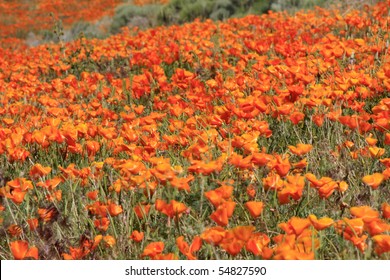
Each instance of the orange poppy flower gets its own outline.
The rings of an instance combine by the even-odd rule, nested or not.
[[[385,202],[385,203],[382,204],[382,214],[383,218],[388,219],[390,219],[390,204],[389,204]]]
[[[31,181],[24,178],[18,178],[8,182],[7,183],[6,185],[9,186],[14,189],[19,189],[23,191],[28,191],[26,190],[32,189],[34,188],[32,183]]]
[[[386,145],[390,145],[390,133],[386,133],[385,136],[384,144]]]
[[[36,185],[41,187],[46,188],[49,190],[52,190],[56,188],[63,180],[61,178],[57,177],[50,179],[43,182],[42,181],[37,183]]]
[[[142,114],[145,108],[143,105],[139,105],[139,106],[134,107],[134,111],[139,115]]]
[[[385,180],[386,180],[390,179],[390,167],[387,167],[382,173],[383,175]]]
[[[319,195],[319,196],[323,198],[327,198],[331,196],[336,189],[337,189],[339,185],[335,181],[331,181],[326,183],[318,189]]]
[[[324,122],[324,115],[313,115],[312,119],[315,124],[319,127],[323,127],[322,126]]]
[[[70,254],[64,253],[62,255],[65,261],[66,260],[79,260],[83,258],[84,257],[89,254],[89,251],[84,249],[85,248],[79,248],[69,247],[69,250]]]
[[[144,236],[144,232],[140,232],[136,230],[135,230],[131,233],[130,238],[130,239],[134,240],[136,242],[141,242],[143,240]]]
[[[2,121],[2,122],[8,126],[12,125],[14,122],[14,120],[12,119],[7,118],[3,118]]]
[[[133,209],[135,213],[139,219],[143,219],[143,218],[147,217],[148,214],[151,207],[151,205],[149,204],[143,205],[145,204],[137,204]]]
[[[310,224],[310,220],[306,218],[307,219],[304,219],[296,217],[292,217],[288,222],[293,231],[296,235],[300,235]]]
[[[245,245],[245,242],[241,240],[234,238],[229,238],[231,239],[223,240],[220,244],[220,245],[229,255],[234,256],[238,254],[242,249]]]
[[[257,218],[262,212],[264,207],[264,203],[263,202],[255,201],[249,201],[245,203],[245,207],[247,208],[249,212],[252,217],[253,218]]]
[[[143,163],[138,161],[128,160],[125,161],[118,166],[122,172],[127,174],[128,173],[134,174],[134,175],[139,173],[140,171],[145,169]]]
[[[281,175],[269,173],[268,176],[262,179],[263,184],[264,188],[267,192],[268,189],[276,190],[279,190],[283,188],[284,183],[280,176]]]
[[[102,231],[107,231],[108,228],[110,224],[110,220],[108,218],[104,217],[97,220],[94,220],[94,226],[98,229]]]
[[[385,158],[383,159],[378,160],[387,168],[390,168],[390,158]]]
[[[349,149],[352,149],[350,148],[354,147],[355,144],[351,141],[345,141],[343,145]]]
[[[316,188],[320,187],[325,183],[321,180],[318,180],[314,174],[310,173],[306,173],[305,176],[305,177],[311,184],[312,185]],[[331,179],[330,177],[329,179]]]
[[[98,196],[98,190],[93,190],[95,191],[91,191],[87,193],[87,197],[92,200],[97,200]]]
[[[272,156],[264,153],[253,153],[252,156],[252,160],[251,158],[252,163],[253,163],[258,166],[265,166],[272,160]]]
[[[272,256],[273,252],[274,251],[266,246],[270,243],[270,238],[266,235],[262,233],[253,233],[252,235],[247,242],[245,246],[246,250],[247,250],[256,256],[262,256],[263,259],[268,259]]]
[[[334,223],[333,219],[326,217],[320,218],[322,219],[316,219],[318,218],[314,215],[309,215],[308,217],[311,223],[315,229],[319,231],[327,228],[334,224]]]
[[[39,208],[38,210],[38,214],[41,220],[46,223],[49,222],[50,222],[57,217],[59,213],[57,209],[53,206],[52,207],[46,208]]]
[[[382,234],[383,235],[377,235],[373,237],[372,238],[375,243],[375,250],[376,254],[380,255],[384,253],[386,253],[390,251],[390,235],[386,235]]]
[[[229,163],[240,169],[248,169],[252,168],[252,164],[251,159],[252,161],[252,156],[248,156],[244,158],[242,157],[244,156],[234,153],[230,156],[229,161]]]
[[[289,150],[294,154],[300,156],[304,155],[311,151],[313,147],[313,146],[309,144],[305,144],[299,143],[295,146],[288,146]]]
[[[65,179],[69,178],[74,179],[80,177],[81,174],[80,171],[75,168],[75,164],[68,164],[70,165],[66,168],[62,168],[64,167],[59,166],[59,170],[60,169],[62,173],[62,177],[66,178]]]
[[[390,225],[388,224],[384,221],[380,219],[377,219],[370,222],[365,222],[365,228],[369,233],[372,236],[379,235],[377,234],[382,234],[387,231],[390,231]]]
[[[35,179],[41,177],[45,176],[50,173],[51,169],[50,167],[43,167],[43,166],[39,164],[35,164],[30,170],[29,175],[33,178]]]
[[[335,190],[340,187],[338,183],[332,180],[332,178],[328,177],[322,177],[319,181],[316,177],[316,176],[310,173],[306,173],[305,178],[310,181],[310,186],[315,188],[318,190],[320,197],[325,198],[331,197],[330,196]],[[343,183],[341,187],[346,187]]]
[[[109,140],[115,139],[117,136],[116,128],[115,127],[111,127],[105,128],[99,125],[98,130],[99,135],[100,135],[106,139]]]
[[[368,236],[366,235],[358,236],[354,235],[349,238],[349,239],[358,250],[359,248],[359,251],[364,252],[368,246],[366,242]]]
[[[103,241],[105,242],[106,247],[113,247],[116,243],[116,242],[115,238],[110,235],[107,235],[103,237]]]
[[[347,183],[344,181],[340,181],[342,182],[338,182],[339,191],[342,193],[345,193],[343,192],[347,191],[348,187],[349,187]]]
[[[225,238],[226,232],[222,227],[218,226],[216,227],[214,227],[206,229],[200,236],[202,239],[208,243],[215,245],[217,245]]]
[[[22,191],[21,189],[15,189],[10,193],[6,194],[6,197],[11,199],[15,204],[21,204],[24,200],[24,198],[27,193],[26,191]]]
[[[204,194],[209,201],[216,207],[222,204],[225,200],[230,198],[232,194],[233,190],[233,187],[228,185],[222,185],[222,186],[210,191],[205,192],[205,194]]]
[[[294,168],[295,169],[297,170],[306,168],[307,166],[307,159],[305,158],[303,159],[298,162],[292,164]]]
[[[61,201],[62,199],[62,190],[58,190],[51,193],[52,194],[47,194],[46,199],[51,202],[55,200],[57,201]]]
[[[22,260],[28,258],[32,258],[36,260],[38,259],[38,249],[35,247],[30,247],[29,249],[29,245],[27,241],[19,240],[20,241],[15,241],[10,243],[11,252],[16,260]]]
[[[289,115],[291,116],[289,117],[291,121],[294,125],[296,125],[304,119],[305,115],[304,113],[296,111]]]
[[[151,258],[154,260],[176,260],[179,258],[173,253],[169,253],[165,254],[158,254]]]
[[[162,242],[151,242],[145,247],[141,256],[142,257],[143,257],[147,256],[152,258],[156,256],[157,254],[161,254],[164,248],[164,243]]]
[[[92,156],[96,155],[96,153],[100,150],[100,146],[99,142],[95,141],[92,141],[90,140],[86,142],[86,147],[88,156]]]
[[[340,116],[338,119],[338,121],[344,125],[349,127],[351,129],[356,129],[358,126],[358,118],[355,114],[354,116]]]
[[[375,146],[378,141],[378,139],[372,138],[372,134],[369,135],[369,136],[365,138],[366,141],[369,146]]]
[[[27,222],[30,230],[33,231],[37,229],[38,225],[38,219],[36,218],[31,218],[33,219],[28,219]]]
[[[171,200],[169,204],[165,202],[166,201],[160,199],[156,199],[155,205],[155,209],[160,212],[166,215],[171,218],[178,216],[179,217],[181,213],[185,212],[187,210],[187,206],[184,204],[180,202],[173,200]]]
[[[302,195],[305,184],[304,177],[299,174],[295,174],[294,176],[287,176],[287,182],[285,181],[283,182],[284,186],[282,189],[278,190],[278,199],[280,204],[284,204],[289,203],[289,201],[290,197],[296,201],[300,199]]]
[[[350,152],[350,154],[351,158],[355,160],[358,159],[359,155],[360,155],[360,151],[354,151]]]
[[[379,212],[375,210],[368,206],[361,206],[357,207],[351,207],[350,210],[351,215],[352,215],[358,218],[362,218],[363,222],[368,223],[373,221],[379,218]]]
[[[377,146],[372,146],[374,147],[369,147],[369,152],[372,158],[379,158],[385,153],[385,149],[376,147]]]
[[[176,243],[181,253],[185,255],[189,260],[194,260],[197,258],[192,254],[198,251],[201,247],[202,243],[202,239],[198,236],[195,237],[190,247],[187,242],[184,241],[184,236],[181,236],[176,239]]]
[[[296,217],[292,217],[287,223],[281,223],[277,226],[286,232],[288,234],[292,234],[299,235],[307,228],[311,225],[309,219],[305,219]]]
[[[100,235],[95,236],[94,240],[92,244],[91,249],[94,250],[100,243],[103,239],[103,236],[99,234]]]
[[[205,163],[206,162],[195,160],[191,160],[191,166],[187,168],[189,172],[200,173],[198,174],[208,175],[214,172],[219,172],[222,170],[224,162],[225,162],[225,156],[221,156],[219,159]]]
[[[226,207],[218,207],[218,209],[211,214],[210,217],[211,219],[219,225],[221,226],[225,226],[227,225],[229,221],[229,217],[228,216]]]
[[[171,211],[172,215],[177,215],[181,213],[182,213],[187,210],[187,206],[184,204],[180,202],[173,200],[170,201],[171,209],[172,209]]]
[[[236,203],[232,201],[226,201],[219,205],[218,207],[210,216],[211,219],[221,226],[225,226],[228,224],[228,220],[233,214],[233,213]]]
[[[287,157],[284,159],[282,159],[280,155],[276,155],[275,157],[276,161],[273,167],[277,173],[279,175],[282,177],[286,176],[288,173],[291,167],[291,165],[289,161],[289,158]]]
[[[246,192],[250,198],[253,198],[251,199],[255,198],[256,194],[256,189],[255,185],[251,184],[247,186],[246,191]]]
[[[195,236],[192,241],[191,245],[190,246],[190,250],[191,252],[195,252],[199,251],[202,245],[202,240],[199,236]]]
[[[8,233],[12,236],[14,237],[17,236],[21,235],[23,232],[22,228],[19,226],[15,224],[10,225],[7,229]]]
[[[233,190],[234,189],[233,186],[227,185],[222,185],[222,186],[215,189],[214,191],[223,198],[225,199],[229,199],[232,196]]]
[[[166,203],[167,202],[161,199],[156,199],[155,204],[155,209],[158,211],[163,211],[163,209],[167,207],[168,204]]]
[[[204,196],[216,207],[217,207],[222,204],[225,200],[220,194],[221,193],[216,192],[215,190],[211,190],[204,193]]]
[[[170,181],[170,186],[171,186],[178,189],[179,190],[184,190],[190,192],[190,187],[189,182],[190,182],[195,179],[194,178],[192,175],[187,176],[189,177],[183,178],[179,178],[175,177],[171,180]]]
[[[247,241],[248,241],[252,234],[255,229],[255,227],[253,226],[238,226],[230,230],[234,235],[235,238],[246,242]]]
[[[362,179],[365,184],[369,186],[373,189],[376,190],[383,181],[384,179],[384,175],[381,173],[375,173],[371,175],[367,175],[362,178],[364,179]]]
[[[314,258],[314,252],[311,251],[307,253],[305,252],[301,252],[295,248],[281,247],[282,248],[277,248],[277,250],[275,250],[275,256],[272,258],[275,260],[313,260]]]
[[[87,205],[86,208],[92,215],[96,215],[102,217],[106,217],[107,215],[107,206],[103,203],[99,201],[97,201],[90,205]]]
[[[344,238],[349,240],[352,236],[360,236],[363,234],[364,224],[363,220],[361,218],[357,218],[353,219],[344,218],[343,220],[340,220],[335,223],[334,226],[338,233],[343,234]]]
[[[122,206],[118,205],[115,205],[117,204],[110,202],[112,201],[108,201],[107,209],[110,215],[114,217],[115,216],[116,216],[122,213],[123,211]]]
[[[49,143],[47,135],[41,131],[35,131],[32,135],[32,141],[33,141],[41,146],[43,147],[41,148],[46,148],[50,145],[50,141]]]

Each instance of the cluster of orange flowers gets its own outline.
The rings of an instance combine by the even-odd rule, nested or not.
[[[17,37],[22,32],[26,35],[29,31],[50,30],[54,27],[54,22],[58,20],[62,21],[65,27],[69,27],[74,23],[80,21],[92,21],[97,20],[106,15],[111,15],[117,5],[123,2],[122,0],[96,0],[92,1],[88,0],[69,1],[61,0],[54,1],[42,0],[32,0],[30,1],[18,0],[12,1],[3,1],[0,4],[0,29],[1,31],[0,38]]]
[[[318,237],[318,232],[333,226],[339,234],[341,234],[345,240],[350,240],[362,253],[367,247],[365,241],[369,235],[363,233],[368,233],[372,236],[375,243],[375,251],[378,255],[388,252],[390,243],[389,235],[383,233],[390,231],[390,225],[385,222],[385,220],[379,218],[379,212],[367,206],[351,207],[351,213],[355,218],[350,219],[346,218],[335,222],[332,218],[326,217],[319,219],[314,215],[310,215],[306,218],[301,218],[293,217],[288,221],[278,225],[285,233],[274,236],[272,239],[276,245],[271,247],[271,239],[265,233],[257,232],[255,226],[238,226],[231,229],[226,229],[220,226],[208,228],[200,236],[195,236],[191,245],[184,241],[184,236],[178,237],[176,242],[181,253],[189,259],[196,259],[193,253],[199,251],[202,245],[202,240],[214,246],[219,246],[232,256],[239,254],[243,248],[255,256],[259,256],[265,259],[280,259],[284,260],[295,259],[303,260],[315,258],[315,252],[320,246],[320,240]],[[160,255],[164,248],[164,242],[152,242],[146,247],[142,256],[149,256],[153,258],[166,259],[170,259],[175,256],[171,254]],[[382,207],[382,217],[387,220],[390,216],[390,205],[386,203]],[[258,207],[261,211],[262,205]]]
[[[0,223],[9,237],[0,241],[16,259],[47,258],[42,243],[33,241],[45,236],[46,227],[58,220],[58,226],[68,227],[65,217],[76,213],[89,221],[78,221],[92,236],[80,238],[70,235],[66,248],[55,248],[64,259],[86,259],[129,243],[139,251],[138,257],[156,259],[203,258],[209,248],[235,257],[245,251],[265,259],[313,259],[322,248],[320,236],[332,231],[349,245],[363,252],[372,245],[377,258],[390,251],[389,219],[390,141],[390,90],[389,29],[389,0],[342,16],[339,12],[319,9],[291,17],[281,13],[230,19],[225,22],[197,21],[181,26],[161,27],[144,31],[130,30],[103,40],[81,39],[64,45],[44,45],[22,50],[0,49],[0,152],[5,174],[12,176],[0,188]],[[345,160],[358,166],[369,163],[364,169],[367,173],[341,177],[331,173],[320,174],[316,156],[328,152],[335,162]],[[333,205],[355,193],[363,194],[352,201],[352,207],[341,201],[342,210],[332,209],[322,219],[306,208],[300,213],[301,202],[321,201]],[[324,152],[312,134],[342,126],[342,140]],[[178,231],[166,241],[152,234],[176,227]],[[276,223],[266,220],[277,216],[283,207],[294,209]],[[291,135],[291,143],[281,143],[283,127],[299,136]],[[375,206],[364,205],[367,195],[375,196]],[[117,229],[129,220],[134,221],[131,229]],[[310,136],[301,140],[300,131],[306,131]],[[191,228],[186,234],[179,229],[184,225]],[[116,1],[99,1],[105,6]],[[176,247],[176,252],[163,252]]]

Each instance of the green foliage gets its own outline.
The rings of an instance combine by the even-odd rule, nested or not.
[[[281,11],[294,12],[298,10],[305,9],[310,9],[316,6],[323,6],[326,2],[330,2],[331,1],[323,0],[273,0],[271,5],[271,9],[278,12]]]
[[[118,33],[122,27],[129,25],[137,26],[141,28],[146,28],[155,26],[157,22],[157,16],[161,9],[161,5],[155,4],[154,5],[136,6],[129,4],[125,5],[122,5],[117,8],[111,24],[110,31],[113,33]]]
[[[212,2],[214,1],[208,0],[192,0],[188,1],[182,0],[174,0],[169,2],[169,4],[165,5],[159,14],[158,17],[159,22],[165,24],[171,24],[188,22],[197,18],[205,19],[208,18],[213,9]]]
[[[242,16],[251,13],[255,13],[260,14],[266,12],[270,6],[271,0],[243,0],[245,1],[231,0],[174,0],[169,2],[169,4],[165,5],[158,16],[159,22],[163,24],[178,24],[191,21],[197,18],[204,20],[209,18],[213,20],[223,20],[232,17]]]

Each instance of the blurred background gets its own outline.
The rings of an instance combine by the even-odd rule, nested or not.
[[[329,9],[339,9],[341,14],[353,9],[363,9],[365,5],[375,4],[377,0],[352,0],[348,1],[332,0],[55,0],[2,0],[0,4],[0,40],[5,41],[20,40],[31,46],[49,42],[68,41],[73,40],[81,36],[89,38],[103,38],[121,31],[124,27],[144,29],[164,25],[182,24],[197,19],[225,20],[234,17],[240,17],[250,14],[262,14],[272,12],[285,12],[291,14],[301,10],[309,10],[318,7]]]

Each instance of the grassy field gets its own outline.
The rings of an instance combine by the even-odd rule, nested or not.
[[[390,259],[390,119],[389,0],[374,5],[363,5],[358,9],[335,10],[316,8],[291,14],[275,12],[219,21],[206,20],[142,30],[131,28],[102,40],[82,37],[66,43],[61,40],[61,27],[57,29],[58,43],[0,48],[0,259],[333,259]]]

